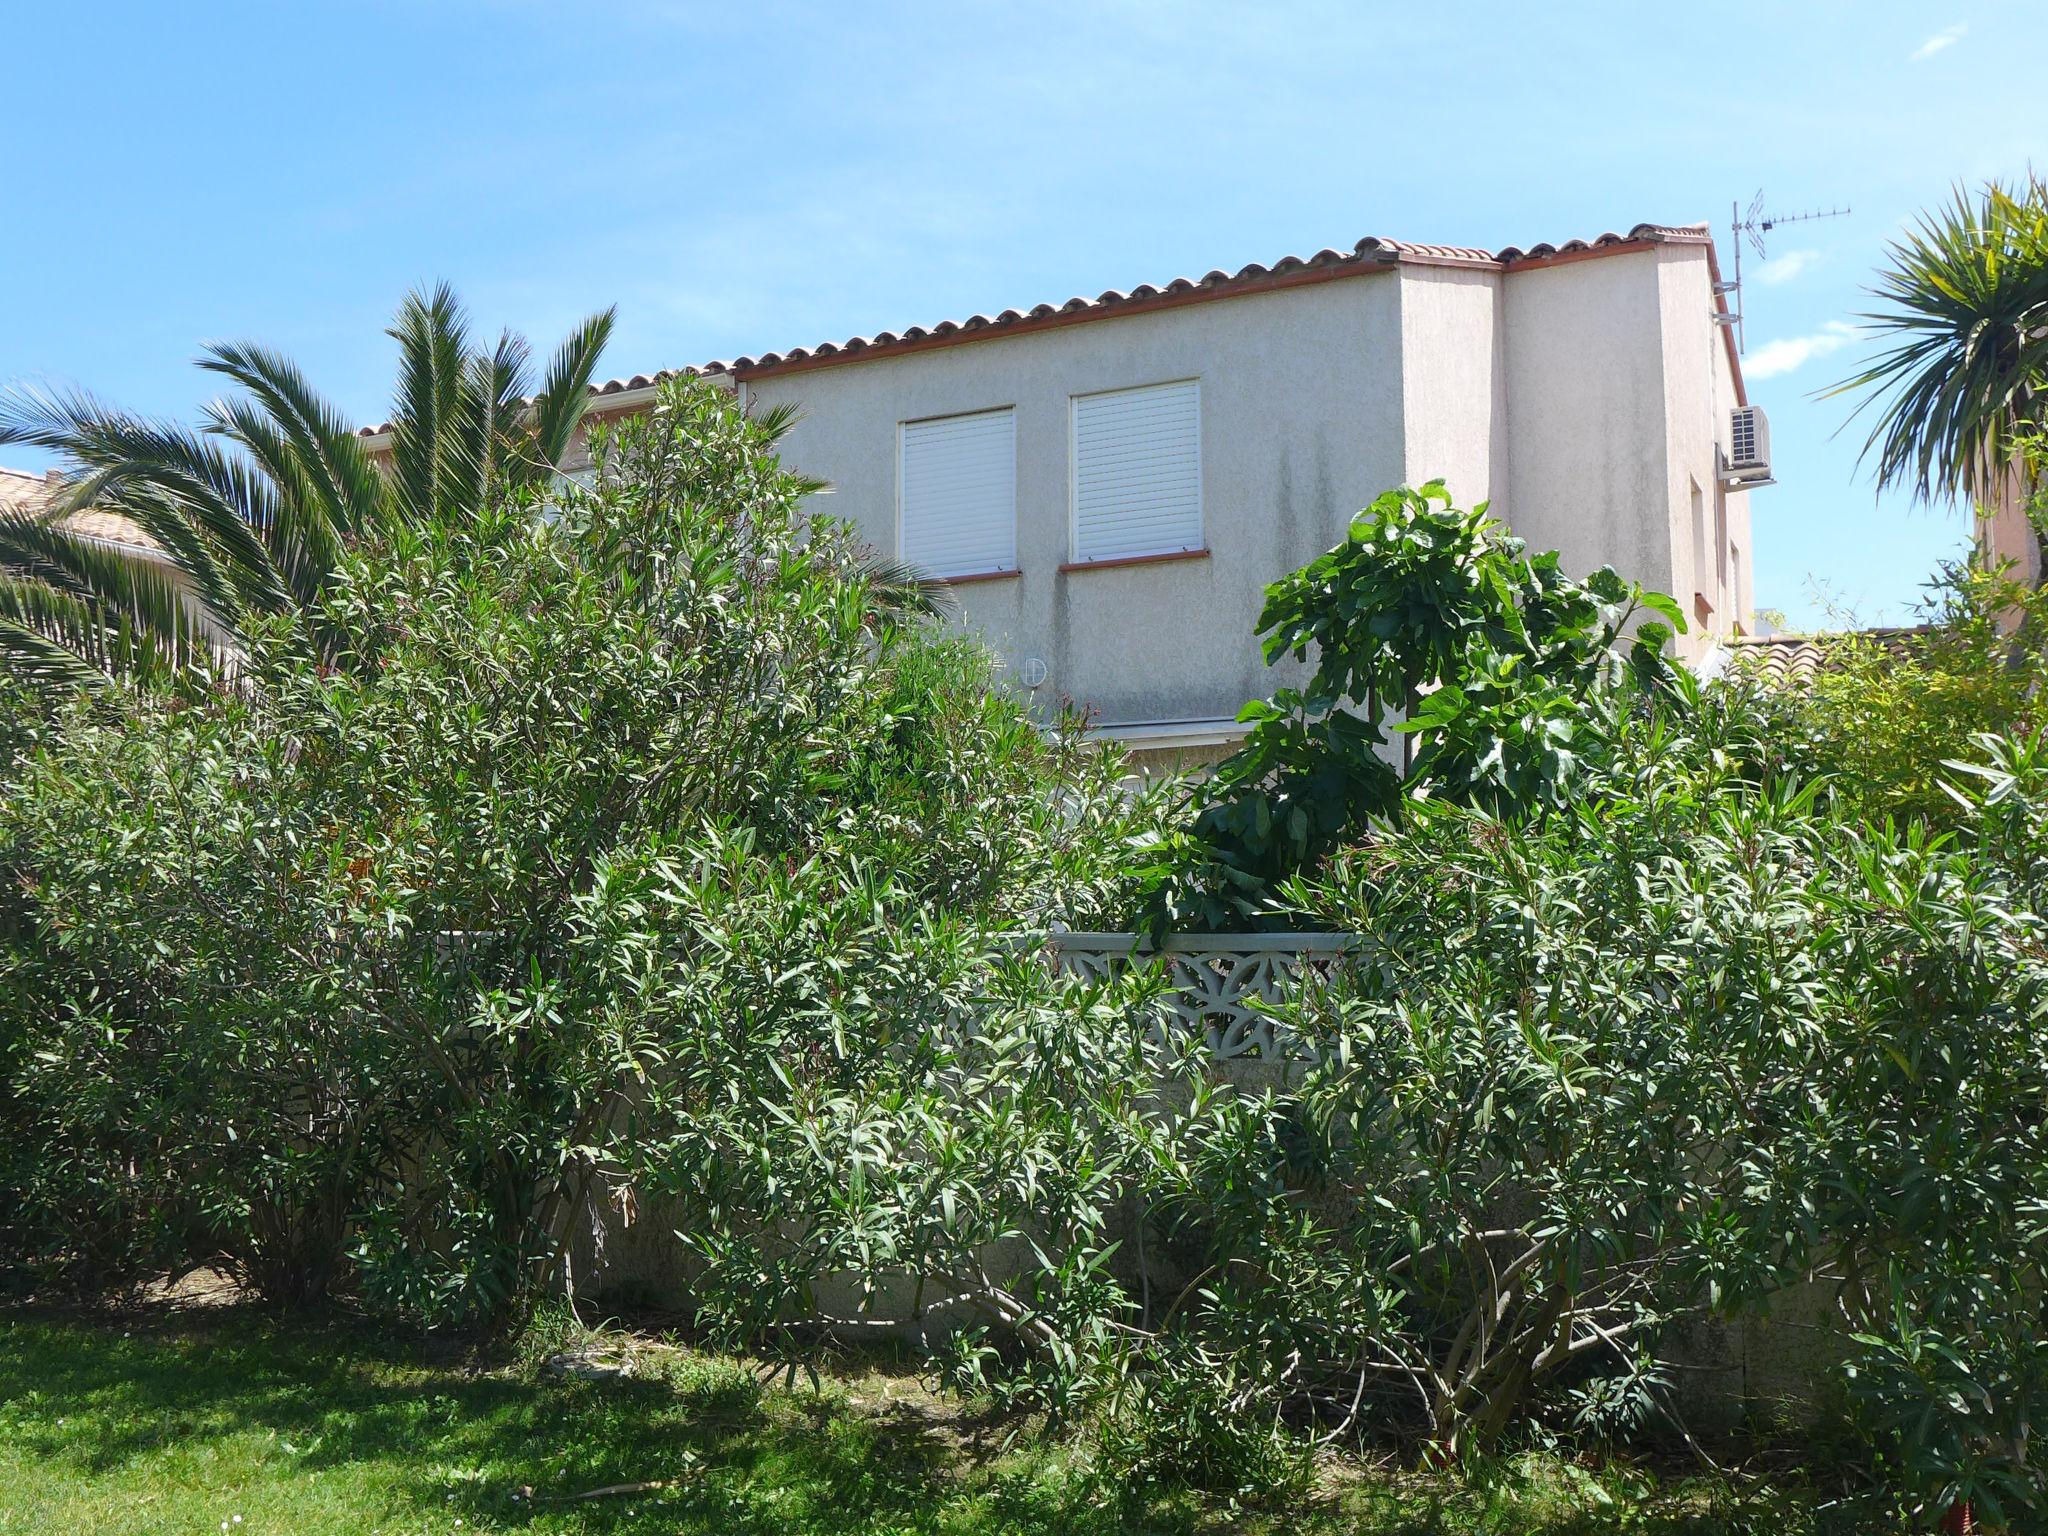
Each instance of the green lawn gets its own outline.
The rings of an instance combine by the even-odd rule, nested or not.
[[[850,1371],[813,1388],[759,1390],[747,1365],[650,1345],[636,1347],[633,1380],[567,1382],[515,1364],[489,1370],[343,1325],[283,1327],[236,1307],[112,1320],[0,1310],[0,1532],[278,1536],[447,1536],[510,1531],[544,1533],[1063,1532],[1238,1530],[1392,1533],[1819,1532],[1811,1511],[1784,1495],[1612,1469],[1597,1475],[1533,1456],[1502,1464],[1480,1483],[1400,1479],[1335,1467],[1300,1509],[1246,1516],[1190,1499],[1119,1518],[1078,1451],[1004,1451],[1004,1428],[960,1417],[908,1376]],[[666,1485],[575,1499],[612,1484]]]

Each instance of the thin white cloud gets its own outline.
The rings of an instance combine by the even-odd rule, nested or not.
[[[1829,355],[1852,343],[1859,334],[1855,326],[1843,321],[1829,321],[1817,332],[1802,336],[1777,339],[1763,345],[1744,359],[1743,371],[1749,379],[1758,380],[1780,376],[1794,371],[1813,359]]]
[[[1771,257],[1758,269],[1757,278],[1763,284],[1774,286],[1789,283],[1819,263],[1822,254],[1817,250],[1806,248],[1788,251]]]
[[[1959,23],[1946,28],[1926,39],[1910,56],[1911,62],[1920,62],[1930,59],[1959,41],[1967,33],[1968,25]]]

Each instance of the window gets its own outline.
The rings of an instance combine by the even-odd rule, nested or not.
[[[1717,596],[1721,607],[1732,608],[1734,595],[1730,583],[1730,564],[1732,547],[1729,539],[1728,512],[1725,490],[1717,485],[1715,496],[1715,529],[1717,560],[1716,565]]]
[[[1689,480],[1691,529],[1693,562],[1692,571],[1695,616],[1704,624],[1715,605],[1716,592],[1711,589],[1709,573],[1713,568],[1713,556],[1709,546],[1709,532],[1703,494],[1696,480]]]
[[[1075,397],[1072,402],[1072,535],[1074,563],[1086,563],[1201,550],[1200,383],[1191,380]]]
[[[1016,474],[1014,409],[1005,409],[905,423],[899,426],[899,554],[904,560],[937,577],[946,578],[1010,571],[1016,569]]]

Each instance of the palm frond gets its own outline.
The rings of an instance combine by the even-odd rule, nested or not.
[[[755,423],[761,430],[768,445],[779,445],[782,440],[801,418],[801,409],[795,402],[786,401],[754,410],[751,414]]]
[[[1860,458],[1873,466],[1879,487],[1905,489],[1921,500],[1956,497],[1988,501],[2010,462],[2016,430],[2037,419],[2048,396],[2048,186],[2036,179],[2018,193],[1992,182],[1974,197],[1959,186],[1945,205],[1926,214],[1887,250],[1887,264],[1871,294],[1884,306],[1860,317],[1888,344],[1858,372],[1825,393],[1865,392],[1850,419],[1874,413]]]
[[[81,393],[13,389],[0,393],[0,441],[32,442],[64,452],[77,469],[49,500],[46,516],[59,522],[90,507],[118,513],[142,528],[187,579],[195,596],[221,628],[236,629],[244,611],[281,612],[292,607],[291,597],[258,531],[277,518],[276,488],[246,460],[222,451],[221,444],[174,424],[152,422],[106,406]]]
[[[32,444],[64,455],[69,473],[34,516],[0,523],[0,580],[8,584],[0,653],[44,678],[145,674],[188,664],[209,649],[232,656],[256,615],[292,614],[323,650],[340,642],[328,632],[322,600],[351,542],[402,524],[477,512],[504,488],[553,471],[583,419],[590,382],[615,320],[610,309],[590,317],[556,350],[539,393],[528,400],[530,355],[524,339],[505,331],[488,354],[471,348],[467,316],[447,284],[408,294],[388,333],[400,344],[400,367],[387,476],[360,437],[287,357],[255,344],[209,346],[199,365],[241,387],[239,393],[210,405],[201,432],[132,415],[80,393],[17,389],[0,393],[0,443]],[[125,517],[162,560],[84,536],[69,521],[88,509]]]
[[[25,647],[33,656],[44,657],[46,648],[62,651],[81,668],[104,680],[110,675],[105,663],[105,630],[88,601],[72,593],[60,591],[38,580],[0,568],[0,623],[42,641],[41,647]]]
[[[316,604],[339,562],[342,544],[329,501],[312,479],[304,460],[289,437],[271,415],[249,399],[215,400],[206,410],[214,429],[242,446],[265,472],[275,490],[271,520],[255,529],[283,581],[302,610]]]
[[[538,393],[532,403],[531,429],[538,472],[545,473],[560,467],[588,406],[588,391],[615,324],[615,306],[590,315],[557,349],[548,365]]]
[[[99,631],[117,631],[124,625],[153,640],[167,662],[178,664],[192,654],[199,641],[198,615],[170,568],[137,550],[113,545],[36,516],[0,515],[0,570],[76,605]],[[28,622],[28,608],[19,606],[13,615],[19,622]],[[28,599],[17,592],[14,601],[24,605]]]
[[[527,409],[529,348],[524,339],[509,331],[502,332],[491,356],[474,359],[472,388],[476,398],[478,450],[482,473],[469,492],[465,507],[481,508],[497,487],[515,476],[522,457],[517,446],[520,423]]]
[[[35,561],[36,569],[8,566],[21,541],[11,537],[9,554],[0,556],[0,669],[44,686],[94,684],[118,677],[151,681],[194,663],[206,648],[196,615],[168,570],[104,547],[84,549],[55,561],[66,581],[47,580],[48,564]],[[10,518],[8,534],[19,535],[20,522]]]
[[[265,347],[239,343],[213,345],[199,361],[201,367],[233,379],[257,400],[299,457],[303,474],[318,493],[338,538],[363,536],[382,524],[387,506],[386,485],[349,422],[311,387],[301,371],[288,359]]]
[[[109,674],[66,645],[30,625],[8,616],[4,599],[0,597],[0,672],[26,681],[48,692],[103,686],[111,680]]]
[[[447,461],[443,431],[458,415],[469,351],[466,318],[450,287],[445,282],[424,296],[417,291],[408,294],[388,334],[399,342],[401,354],[399,388],[393,416],[392,443],[393,470],[403,511],[415,521],[433,517],[445,502],[441,476]]]
[[[453,408],[444,414],[438,428],[435,516],[445,516],[451,509],[479,507],[488,493],[492,458],[493,392],[489,360],[481,356],[467,357]]]
[[[871,607],[879,615],[896,623],[916,619],[946,619],[958,608],[951,589],[912,562],[864,548],[855,557],[856,572],[869,589]]]

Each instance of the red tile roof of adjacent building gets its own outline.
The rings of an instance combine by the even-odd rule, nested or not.
[[[1878,627],[1864,630],[1806,634],[1778,634],[1765,637],[1741,636],[1727,642],[1729,670],[1738,670],[1775,685],[1806,686],[1851,644],[1876,645],[1898,658],[1907,654],[1915,638],[1929,632],[1929,625]]]
[[[144,550],[156,550],[156,544],[140,527],[119,514],[88,508],[73,513],[64,520],[64,526],[74,532],[99,541]],[[46,475],[0,467],[0,514],[30,515],[41,511],[55,483]]]
[[[40,505],[47,491],[47,479],[43,476],[29,472],[0,467],[0,511],[14,512],[29,510]]]
[[[1306,257],[1287,255],[1270,264],[1251,263],[1233,272],[1214,269],[1198,279],[1186,277],[1052,303],[953,320],[775,352],[714,360],[701,365],[607,380],[589,387],[595,408],[602,409],[605,397],[637,393],[676,375],[728,375],[740,378],[865,359],[1194,302],[1290,286],[1406,264],[1441,265],[1512,271],[1669,244],[1705,246],[1712,264],[1712,239],[1704,223],[1677,226],[1641,223],[1624,233],[1609,231],[1587,239],[1490,250],[1366,237],[1347,251],[1326,248]],[[1726,341],[1741,397],[1740,369],[1730,335]],[[389,422],[361,429],[364,436],[380,436],[391,430]]]

